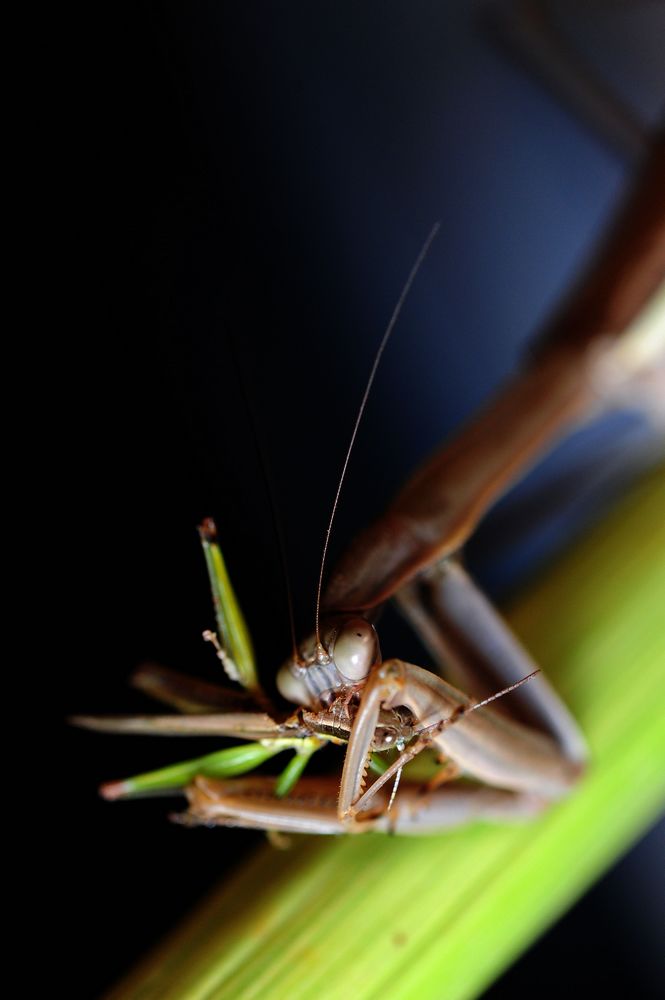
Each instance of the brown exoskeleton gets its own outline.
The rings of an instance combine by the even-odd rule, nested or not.
[[[297,707],[293,712],[276,713],[252,680],[249,695],[234,694],[154,668],[143,669],[138,678],[140,686],[191,715],[78,721],[94,727],[138,732],[211,733],[256,741],[255,756],[195,760],[183,781],[190,806],[184,821],[312,833],[360,832],[370,829],[417,833],[447,828],[474,818],[510,819],[532,814],[568,792],[585,768],[585,741],[571,715],[463,567],[459,553],[484,512],[555,441],[588,417],[629,398],[654,411],[662,403],[665,329],[651,325],[648,336],[634,323],[639,313],[662,297],[665,272],[665,144],[658,139],[643,175],[583,283],[558,317],[529,364],[473,421],[417,471],[383,515],[347,550],[318,602],[315,632],[281,668],[276,682],[282,696]],[[380,606],[392,597],[429,648],[437,667],[459,685],[460,690],[434,673],[398,659],[383,660],[373,622]],[[341,778],[299,777],[308,758],[321,744],[347,743]],[[406,778],[395,793],[403,767],[423,750],[435,750],[442,767],[427,785]],[[237,776],[285,747],[297,752],[281,778]],[[108,798],[161,786],[149,775],[138,781],[113,783],[102,789]],[[390,749],[390,766],[366,786],[369,762]],[[386,341],[427,245],[405,287],[376,359],[368,389]],[[225,642],[218,651],[229,673],[238,665]],[[203,528],[204,544],[214,546],[213,527]],[[487,703],[508,692],[511,696],[498,706]]]

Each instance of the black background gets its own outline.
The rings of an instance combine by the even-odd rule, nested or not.
[[[442,233],[422,270],[381,370],[354,457],[333,541],[334,551],[382,507],[413,465],[474,410],[508,371],[573,276],[635,168],[636,158],[604,141],[503,50],[480,4],[142,3],[127,9],[97,6],[64,42],[58,67],[66,95],[54,109],[49,161],[58,167],[53,263],[62,276],[53,356],[61,372],[44,427],[46,449],[40,486],[53,500],[45,530],[46,555],[37,559],[40,599],[63,605],[55,637],[58,701],[55,715],[144,709],[144,701],[125,686],[130,670],[147,657],[212,679],[218,663],[198,637],[211,624],[208,592],[194,525],[212,513],[267,675],[288,649],[288,628],[276,547],[239,381],[244,380],[259,427],[287,537],[300,631],[309,628],[323,532],[348,436],[376,346],[408,270],[434,220],[441,219]],[[56,784],[59,846],[51,865],[64,879],[57,898],[68,902],[65,955],[69,995],[94,996],[113,981],[261,838],[242,831],[182,830],[165,822],[170,802],[103,804],[94,792],[99,781],[150,768],[209,747],[94,735],[61,728],[66,754]],[[662,919],[662,827],[501,982],[490,996],[529,994],[544,975],[554,988],[569,986],[573,959],[577,987],[624,986],[632,996],[657,996],[662,979],[654,929]],[[572,39],[627,100],[647,129],[662,110],[657,5],[638,5],[637,14],[615,5],[609,13],[561,20]],[[549,550],[540,546],[508,558],[489,526],[472,554],[477,572],[498,595],[516,586]],[[394,642],[410,642],[394,624]]]

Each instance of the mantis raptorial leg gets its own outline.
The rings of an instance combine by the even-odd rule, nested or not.
[[[282,697],[299,707],[279,712],[201,713],[205,706],[192,699],[199,714],[184,718],[79,720],[94,727],[137,732],[216,733],[288,745],[303,740],[303,762],[322,742],[347,743],[341,782],[302,777],[290,797],[275,799],[272,779],[245,777],[231,782],[200,774],[186,787],[190,808],[183,821],[316,833],[359,832],[370,828],[411,834],[445,828],[473,818],[522,818],[567,793],[585,769],[585,741],[570,713],[540,673],[514,692],[515,684],[534,672],[534,664],[462,567],[459,553],[486,509],[556,441],[592,415],[630,399],[653,411],[664,386],[665,333],[647,338],[631,331],[631,325],[665,280],[665,143],[657,139],[638,185],[577,291],[559,314],[524,370],[464,429],[416,472],[386,511],[348,550],[330,579],[322,601],[322,626],[294,652],[277,676]],[[431,672],[398,659],[382,660],[372,621],[381,604],[393,597],[424,639],[438,664],[478,698],[509,689],[520,719],[509,719],[496,705],[478,707],[471,697]],[[477,785],[446,785],[423,794],[420,787],[403,781],[393,805],[387,784],[365,792],[365,776],[371,752],[429,745]],[[124,793],[131,783],[114,783],[113,797]]]

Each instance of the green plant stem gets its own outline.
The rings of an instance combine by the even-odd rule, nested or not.
[[[334,1000],[348,997],[399,1000],[476,997],[653,822],[665,802],[665,621],[665,475],[650,475],[600,526],[551,568],[507,616],[576,714],[589,741],[592,757],[588,774],[572,795],[540,818],[520,826],[477,825],[421,840],[368,835],[344,838],[295,838],[292,851],[278,852],[266,844],[111,995],[118,1000],[285,1000]]]

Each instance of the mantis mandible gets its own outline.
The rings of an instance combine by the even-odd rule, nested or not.
[[[551,325],[527,365],[474,420],[415,473],[381,517],[353,542],[322,591],[324,548],[314,634],[298,645],[278,673],[277,686],[291,710],[275,710],[252,674],[240,670],[248,645],[210,521],[200,528],[218,607],[225,605],[229,636],[207,633],[228,673],[245,685],[245,692],[227,690],[150,666],[139,671],[134,683],[186,714],[75,720],[92,728],[126,732],[208,734],[238,737],[255,742],[195,761],[178,773],[190,805],[181,822],[322,834],[375,830],[411,834],[439,831],[475,819],[510,820],[532,815],[568,793],[583,773],[587,754],[584,739],[570,713],[464,568],[459,555],[483,514],[551,445],[584,420],[629,400],[656,414],[664,393],[665,331],[646,337],[633,323],[643,308],[661,294],[665,273],[665,142],[657,138],[640,178],[584,279]],[[424,641],[440,671],[458,687],[436,674],[396,658],[382,659],[374,623],[381,606],[392,598]],[[341,778],[300,777],[313,752],[329,743],[347,744]],[[102,786],[107,799],[173,785],[175,769]],[[239,776],[285,748],[297,751],[280,778]],[[400,774],[422,752],[435,753],[441,767],[426,785]],[[381,346],[367,390],[400,307],[427,248],[426,244],[409,278]],[[367,784],[370,763],[382,772]],[[378,762],[389,751],[387,768]]]

